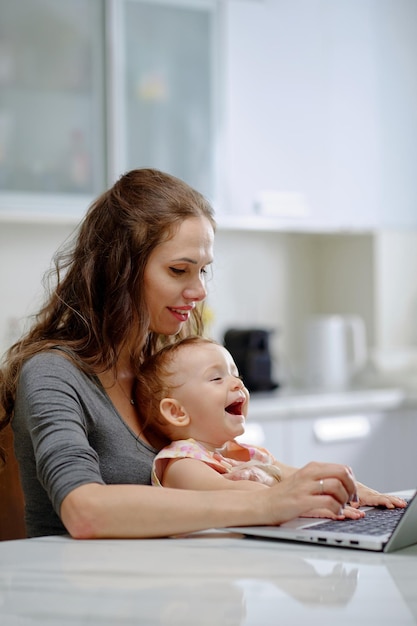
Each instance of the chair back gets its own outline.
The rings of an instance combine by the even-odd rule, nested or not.
[[[8,540],[26,538],[26,532],[24,518],[24,499],[20,481],[18,464],[13,451],[13,434],[10,424],[0,434],[2,446],[5,448],[7,457],[6,464],[3,470],[0,470],[0,540]]]

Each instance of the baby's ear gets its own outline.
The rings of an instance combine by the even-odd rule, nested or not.
[[[171,425],[179,427],[188,425],[190,421],[189,415],[177,400],[172,398],[163,398],[160,403],[160,409],[161,413],[167,421]]]

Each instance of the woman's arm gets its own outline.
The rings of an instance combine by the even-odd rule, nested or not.
[[[228,489],[204,491],[150,487],[143,485],[108,485],[88,484],[75,488],[64,498],[60,511],[61,518],[68,532],[75,538],[137,538],[171,536],[210,528],[245,525],[279,524],[317,508],[326,511],[326,516],[334,519],[338,517],[343,506],[351,499],[355,486],[349,468],[334,464],[310,463],[273,487],[253,490]],[[320,480],[326,480],[326,494],[321,493]]]

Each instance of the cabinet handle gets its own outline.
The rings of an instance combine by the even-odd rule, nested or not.
[[[328,443],[360,439],[367,437],[369,435],[371,428],[370,422],[368,417],[360,415],[347,416],[334,418],[322,418],[315,421],[313,428],[314,435],[319,442]]]

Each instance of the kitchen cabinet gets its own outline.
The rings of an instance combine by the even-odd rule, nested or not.
[[[384,0],[376,13],[378,20],[378,101],[380,105],[381,133],[380,145],[381,173],[380,199],[382,212],[381,223],[388,227],[417,227],[417,187],[415,167],[417,160],[417,77],[415,61],[417,57],[417,3],[413,0],[403,0],[392,2]]]
[[[322,414],[303,416],[301,411],[296,415],[280,416],[275,419],[270,413],[263,412],[260,406],[251,411],[246,438],[248,443],[255,434],[257,440],[252,442],[262,445],[271,451],[276,458],[292,466],[301,467],[311,461],[342,463],[351,466],[358,481],[382,491],[391,491],[416,488],[417,460],[415,453],[415,443],[417,439],[417,407],[383,410],[331,413],[324,410]]]
[[[257,223],[283,230],[326,231],[331,230],[371,230],[384,227],[417,226],[417,183],[413,168],[417,154],[417,124],[414,113],[417,105],[417,80],[414,67],[417,50],[417,4],[411,0],[392,2],[373,0],[294,0],[290,2],[270,0],[260,3],[231,1],[226,4],[225,87],[226,170],[228,174],[225,211],[231,213],[229,221],[255,225],[255,208],[262,209]]]
[[[220,227],[285,231],[329,232],[417,226],[417,183],[413,168],[417,155],[417,76],[413,68],[417,52],[417,4],[412,0],[292,0],[226,0],[18,0],[0,0],[0,219],[44,214],[52,220],[64,216],[81,217],[91,200],[123,172],[134,167],[153,166],[172,172],[203,192],[215,205]]]
[[[45,215],[49,219],[80,218],[92,200],[125,171],[137,167],[155,167],[181,177],[211,198],[214,190],[213,155],[216,127],[214,116],[217,94],[215,66],[216,0],[32,0],[0,0],[0,218],[12,219]]]
[[[302,466],[311,460],[340,463],[344,463],[352,467],[356,477],[360,481],[379,490],[401,489],[404,485],[396,483],[395,464],[399,459],[389,452],[392,430],[390,422],[390,417],[383,413],[372,413],[368,414],[336,415],[319,418],[298,418],[292,421],[287,440],[289,453],[295,466]]]
[[[82,214],[90,198],[103,188],[105,183],[104,116],[104,45],[102,33],[104,6],[100,0],[18,0],[0,0],[1,21],[0,28],[0,212],[14,214],[63,213],[67,211]]]
[[[169,172],[183,179],[207,196],[212,196],[214,186],[212,166],[215,127],[214,110],[216,91],[214,64],[215,6],[213,2],[157,2],[126,0],[118,4],[120,14],[115,20],[121,27],[114,37],[119,43],[115,52],[124,58],[123,84],[114,91],[123,94],[119,118],[124,127],[124,132],[113,138],[116,147],[120,136],[125,137],[125,147],[119,167],[122,171],[144,164]]]

